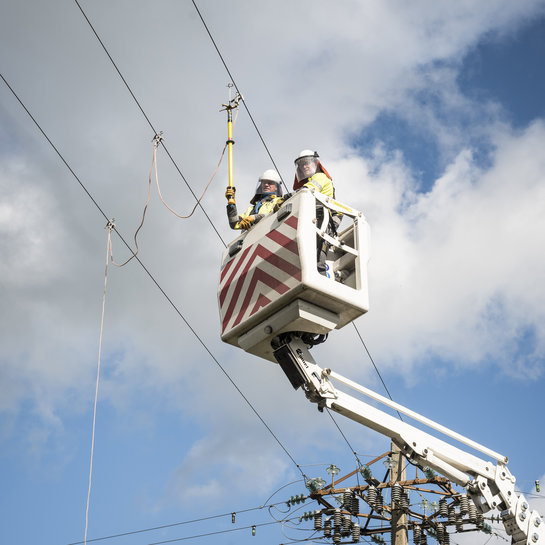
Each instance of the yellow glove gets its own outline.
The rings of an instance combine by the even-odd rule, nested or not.
[[[234,186],[230,186],[226,188],[225,197],[227,198],[228,204],[236,204],[235,195],[236,189]]]
[[[255,221],[255,220],[254,216],[250,215],[240,220],[239,224],[242,229],[250,229]]]

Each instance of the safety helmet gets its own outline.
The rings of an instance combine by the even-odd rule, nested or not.
[[[281,180],[280,176],[276,170],[272,169],[268,169],[260,176],[259,181],[265,180],[270,181],[276,182],[277,184],[281,184]]]
[[[307,179],[314,175],[316,172],[320,172],[326,175],[332,181],[332,177],[320,162],[318,152],[306,149],[299,153],[298,157],[295,159],[296,171],[293,187],[295,192],[305,185]]]
[[[298,156],[295,160],[296,170],[296,181],[299,182],[312,176],[316,173],[319,163],[319,157],[318,152],[307,149],[300,152]]]
[[[254,204],[263,197],[271,195],[282,196],[281,178],[277,171],[273,169],[268,169],[259,177],[253,199],[251,200],[251,204]],[[275,188],[271,190],[270,186],[274,184]]]
[[[317,152],[308,149],[304,149],[306,150],[301,151],[298,156],[295,160],[295,164],[297,164],[298,160],[303,158],[306,157],[313,157],[318,158],[319,156]]]

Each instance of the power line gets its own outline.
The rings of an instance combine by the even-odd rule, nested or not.
[[[391,401],[394,401],[383,379],[381,374],[378,369],[359,331],[354,321],[352,324],[370,360],[373,365],[375,370],[381,381],[383,386]],[[403,419],[399,411],[396,411],[400,419],[403,420]]]
[[[165,291],[137,255],[134,256],[137,261],[185,324],[220,369],[266,428],[278,444],[299,470],[304,477],[306,477],[301,468],[286,448],[240,389],[208,347]],[[59,151],[10,85],[0,72],[0,76],[9,89],[60,158],[103,216],[109,222],[108,218],[102,209]],[[134,252],[118,230],[114,226],[113,229],[130,252],[134,255]]]
[[[222,530],[189,536],[177,538],[150,543],[146,545],[164,545],[164,544],[205,537],[210,537],[208,536],[223,534],[235,532],[243,530],[252,530],[253,533],[256,528],[268,526],[286,522],[291,519],[285,519],[281,521],[272,521],[272,522],[256,524],[243,527]]]
[[[245,109],[271,161],[279,175],[287,193],[288,189],[267,145],[248,107],[245,99],[240,91],[238,86],[227,65],[222,54],[213,37],[197,5],[195,0],[191,0],[194,6],[213,45],[235,88],[238,93],[242,98],[242,101]]]
[[[159,132],[155,128],[121,72],[114,60],[86,14],[78,1],[79,0],[74,0],[80,11],[114,67],[138,107],[155,135]],[[207,219],[225,247],[227,246],[225,242],[218,231],[185,177],[181,171],[177,163],[168,150],[162,139],[161,144],[174,166],[200,207]]]
[[[244,513],[274,507],[280,504],[284,504],[287,502],[283,501],[269,505],[233,511],[226,513],[218,514],[191,520],[168,524],[147,528],[124,532],[95,538],[91,539],[87,539],[87,543],[101,541],[138,534],[171,528],[184,525],[192,524],[225,517],[230,517]],[[67,544],[68,545],[79,545],[85,542],[83,541],[78,541]]]
[[[336,420],[333,416],[331,412],[328,407],[327,411],[331,419],[337,428],[339,432],[356,458],[356,460],[360,466],[362,465],[358,457],[357,452],[352,446],[343,432]]]
[[[279,520],[280,521],[275,520],[270,522],[259,523],[246,526],[221,530],[176,538],[153,542],[146,545],[163,545],[167,543],[171,543],[195,539],[217,535],[231,533],[246,530],[251,530],[254,534],[257,528],[279,524],[283,524],[290,521],[299,519],[301,517],[296,517]],[[111,536],[104,538],[98,538],[101,539],[105,539],[121,537],[131,534],[120,534],[115,536]],[[79,542],[75,542],[68,545],[78,545],[84,542],[81,541]],[[93,541],[97,541],[95,540],[88,540],[88,542]],[[165,528],[163,527],[158,527],[157,529]]]

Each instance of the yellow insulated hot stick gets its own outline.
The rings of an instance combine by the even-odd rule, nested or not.
[[[228,104],[222,104],[223,108],[222,111],[226,110],[228,114],[228,138],[226,142],[228,149],[228,186],[226,192],[226,197],[228,201],[228,204],[236,204],[235,197],[236,189],[233,184],[233,152],[232,150],[234,143],[232,136],[232,129],[233,125],[232,114],[233,109],[238,108],[239,101],[242,97],[238,93],[234,99],[230,99]]]
[[[232,149],[234,144],[234,140],[232,138],[232,109],[228,109],[228,137],[227,141],[228,147],[228,171],[229,177],[228,181],[229,187],[233,187],[233,154]]]

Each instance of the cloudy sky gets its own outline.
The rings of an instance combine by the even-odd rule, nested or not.
[[[337,1],[218,2],[201,0],[196,3],[248,108],[241,108],[235,127],[235,181],[239,203],[250,200],[258,175],[275,164],[287,185],[291,185],[294,157],[304,148],[316,149],[334,179],[338,199],[364,211],[371,226],[370,312],[355,322],[394,400],[508,456],[520,490],[543,512],[545,499],[535,492],[534,480],[545,480],[544,434],[545,334],[545,1]],[[107,242],[106,218],[114,218],[117,231],[132,245],[147,197],[154,131],[163,131],[165,147],[156,153],[161,191],[167,205],[187,216],[217,166],[226,138],[226,115],[218,110],[228,97],[229,76],[193,4],[190,0],[80,0],[80,4],[126,82],[121,78],[74,0],[0,2],[0,183],[1,313],[0,374],[0,541],[7,543],[65,544],[83,541]],[[283,543],[310,535],[274,523],[283,515],[257,508],[305,492],[300,475],[328,477],[324,468],[333,463],[346,473],[356,467],[355,457],[335,424],[292,389],[278,367],[220,342],[216,293],[223,245],[233,238],[225,214],[226,159],[192,218],[179,220],[162,205],[155,188],[138,238],[140,263],[108,268],[88,531],[89,539],[201,519],[208,520],[101,541],[137,545],[257,525],[261,543]],[[318,362],[384,394],[384,388],[353,326],[346,326],[313,351]],[[363,461],[387,451],[388,440],[338,417],[335,421]],[[191,541],[202,543],[255,543],[248,529]],[[120,263],[131,255],[116,233],[111,234],[114,259]],[[452,536],[456,543],[485,543],[487,535]],[[16,98],[15,93],[57,149],[58,155]],[[236,526],[229,517],[207,518],[238,511]]]

